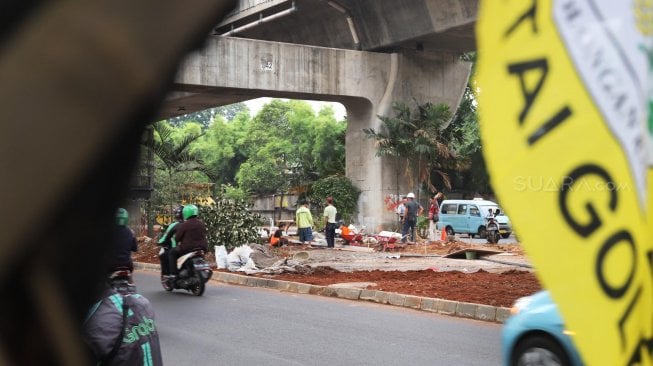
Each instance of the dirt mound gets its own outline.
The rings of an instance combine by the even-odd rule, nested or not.
[[[474,269],[473,263],[482,261],[465,261],[447,260],[452,263],[462,270],[440,270],[441,267],[423,265],[417,270],[381,270],[387,265],[397,263],[397,259],[387,259],[392,253],[361,253],[319,248],[308,248],[297,246],[288,246],[272,250],[274,254],[280,257],[291,258],[293,254],[300,250],[309,252],[313,262],[311,273],[287,273],[275,275],[259,275],[269,278],[319,285],[328,285],[353,282],[368,282],[377,284],[368,288],[389,292],[505,307],[510,307],[517,298],[535,293],[542,288],[532,271],[511,269],[496,273],[492,273],[482,269]],[[458,250],[475,247],[468,243],[452,241],[410,245],[395,253],[406,256],[410,255],[441,256]],[[141,237],[139,241],[139,250],[134,256],[134,261],[158,264],[158,247],[154,241]],[[482,245],[482,249],[491,249],[503,252],[512,256],[523,256],[520,245]],[[363,263],[372,270],[356,270],[347,272],[334,269],[333,265],[320,265],[320,263],[349,264],[353,264],[358,261]],[[207,260],[215,266],[214,253],[207,253]]]

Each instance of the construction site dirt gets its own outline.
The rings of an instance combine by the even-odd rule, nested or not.
[[[328,285],[346,283],[361,283],[369,289],[502,307],[510,307],[517,298],[538,292],[541,286],[519,244],[470,244],[459,241],[413,243],[390,251],[379,251],[364,245],[336,245],[335,250],[317,246],[293,245],[272,249],[272,253],[280,258],[292,258],[297,252],[306,252],[304,263],[313,269],[308,273],[254,274],[276,279],[318,285]],[[158,264],[158,247],[154,241],[139,240],[139,249],[133,259],[138,262]],[[207,253],[207,259],[214,267],[216,263],[213,253]],[[470,257],[466,252],[475,254]]]

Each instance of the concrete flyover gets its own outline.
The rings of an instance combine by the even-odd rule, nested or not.
[[[460,52],[474,49],[473,29],[476,13],[476,1],[413,0],[339,1],[320,1],[242,0],[240,8],[218,26],[201,51],[189,55],[178,71],[173,92],[169,95],[159,117],[166,118],[208,108],[260,97],[273,97],[341,102],[347,108],[348,128],[346,138],[346,175],[363,191],[358,204],[359,210],[358,223],[372,228],[394,221],[393,214],[385,211],[383,198],[387,195],[416,189],[397,177],[395,161],[375,156],[374,142],[365,138],[362,128],[379,128],[378,115],[390,115],[392,102],[417,100],[444,103],[455,109],[459,102],[468,78],[471,64],[459,60]]]

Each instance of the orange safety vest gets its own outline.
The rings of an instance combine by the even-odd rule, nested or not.
[[[274,236],[273,235],[270,239],[270,244],[271,246],[275,246],[279,241],[279,238]]]

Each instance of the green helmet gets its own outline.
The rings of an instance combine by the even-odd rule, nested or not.
[[[182,211],[183,219],[186,220],[194,216],[198,216],[199,211],[197,206],[192,204],[190,205],[185,205]]]
[[[117,212],[116,213],[116,224],[120,226],[126,226],[128,223],[128,213],[126,209],[122,208],[118,208]]]

